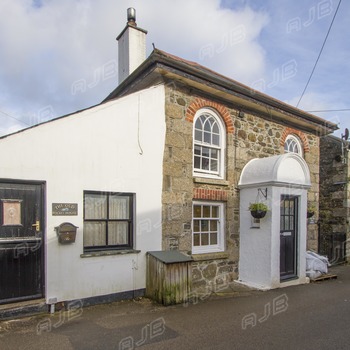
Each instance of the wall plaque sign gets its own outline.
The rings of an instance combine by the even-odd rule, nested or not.
[[[76,203],[52,203],[52,215],[55,216],[77,216],[78,214],[78,204]]]

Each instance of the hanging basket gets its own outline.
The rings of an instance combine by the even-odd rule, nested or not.
[[[312,211],[307,211],[307,218],[310,218],[314,216],[314,212]]]
[[[251,203],[249,207],[251,214],[254,218],[259,219],[264,218],[268,210],[268,206],[266,204],[259,202],[255,203]]]
[[[262,210],[251,210],[251,214],[253,218],[257,219],[261,219],[261,218],[265,217],[265,216],[267,212],[268,211]]]

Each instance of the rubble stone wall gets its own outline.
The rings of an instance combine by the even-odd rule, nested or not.
[[[216,254],[194,256],[196,260],[193,264],[193,288],[200,290],[220,284],[223,277],[226,282],[237,279],[239,255],[239,190],[237,186],[242,170],[250,159],[265,157],[284,153],[284,141],[288,134],[293,134],[299,138],[304,148],[304,157],[309,166],[311,174],[312,187],[309,192],[309,201],[318,207],[319,191],[319,137],[292,128],[269,120],[268,115],[262,116],[243,109],[243,117],[239,107],[203,96],[198,95],[185,86],[171,84],[166,86],[166,102],[165,106],[166,120],[166,135],[163,168],[163,210],[162,229],[163,233],[162,246],[164,250],[176,249],[191,255],[192,243],[191,223],[192,219],[192,203],[194,199],[218,200],[226,204],[225,222],[226,226],[226,237],[224,259],[221,253]],[[221,116],[226,128],[226,139],[225,180],[219,180],[194,177],[192,162],[193,132],[193,117],[199,108],[210,108],[214,110]],[[308,248],[317,250],[317,225],[312,221],[308,226]]]

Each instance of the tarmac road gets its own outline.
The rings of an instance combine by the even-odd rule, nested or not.
[[[311,284],[262,292],[258,291],[250,291],[237,294],[223,293],[218,296],[212,296],[196,304],[165,307],[154,304],[146,299],[101,305],[81,309],[77,303],[68,311],[56,312],[54,316],[44,315],[18,320],[0,322],[0,350],[29,349],[85,349],[110,349],[123,350],[138,349],[143,350],[204,349],[294,349],[350,349],[350,265],[331,268],[330,272],[337,274],[339,278]]]

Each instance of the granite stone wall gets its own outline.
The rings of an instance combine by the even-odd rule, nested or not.
[[[193,289],[202,291],[217,285],[237,279],[239,256],[239,191],[237,187],[241,172],[248,161],[254,158],[266,157],[284,153],[284,142],[288,134],[293,134],[299,138],[304,148],[304,157],[309,166],[311,174],[312,187],[309,192],[309,201],[318,208],[319,190],[319,138],[314,135],[302,132],[272,121],[266,116],[261,116],[246,110],[242,110],[237,106],[200,95],[186,87],[174,83],[166,85],[166,101],[165,105],[166,123],[166,135],[163,168],[164,179],[163,184],[163,218],[162,222],[163,236],[162,245],[164,250],[177,249],[191,255],[192,239],[191,227],[192,213],[192,203],[194,199],[218,200],[226,204],[225,222],[226,228],[225,253],[193,255],[195,261],[193,265]],[[226,128],[226,139],[225,180],[219,180],[194,177],[192,165],[193,130],[193,118],[196,112],[202,107],[211,108],[221,116]],[[315,222],[310,222],[308,226],[308,248],[317,249],[317,226]]]
[[[330,258],[336,264],[342,257],[337,253],[336,246],[338,245],[340,249],[348,249],[346,256],[349,257],[350,244],[344,244],[338,241],[345,235],[345,239],[350,239],[349,212],[350,208],[349,169],[349,156],[348,147],[341,139],[331,136],[326,136],[321,138],[320,143],[320,150],[321,154],[320,159],[320,213],[319,217],[320,237],[320,252]]]

